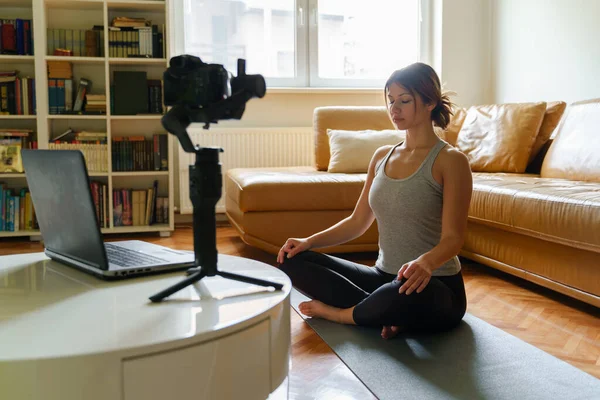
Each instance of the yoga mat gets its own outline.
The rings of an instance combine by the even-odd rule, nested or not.
[[[291,295],[292,306],[375,396],[382,400],[393,399],[487,399],[527,400],[532,399],[579,399],[583,400],[600,399],[600,380],[537,348],[467,313],[459,327],[449,332],[434,334],[401,334],[393,339],[385,340],[380,337],[380,329],[337,324],[322,319],[305,317],[298,310],[298,304],[308,299],[293,288]]]

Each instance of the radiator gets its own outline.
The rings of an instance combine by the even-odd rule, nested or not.
[[[187,130],[193,143],[205,147],[220,147],[224,149],[224,153],[220,153],[220,161],[222,165],[223,180],[229,168],[266,167],[308,166],[314,165],[314,140],[312,127],[298,127],[270,128],[213,128],[206,130],[201,128]],[[184,151],[179,146],[179,163],[180,211],[183,215],[193,213],[193,208],[189,195],[189,165],[195,163],[195,155]],[[221,198],[216,206],[216,213],[224,213],[226,194],[224,184]]]

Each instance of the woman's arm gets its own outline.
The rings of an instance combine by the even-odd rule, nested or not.
[[[464,243],[467,225],[468,214],[472,193],[472,175],[467,157],[458,150],[450,149],[440,166],[443,173],[443,197],[442,230],[441,238],[439,244],[430,251],[424,254],[423,258],[436,269],[458,254]]]
[[[365,233],[367,229],[371,226],[375,218],[369,204],[368,199],[371,186],[374,178],[376,166],[390,150],[392,146],[383,146],[375,152],[370,162],[366,179],[360,196],[352,214],[326,230],[317,233],[307,238],[312,248],[326,247],[345,243],[358,237]]]
[[[378,149],[374,154],[369,165],[366,180],[361,193],[354,210],[351,215],[332,226],[307,238],[300,239],[296,238],[289,238],[278,252],[277,261],[281,263],[287,258],[291,258],[300,252],[308,250],[312,248],[318,248],[332,246],[350,241],[362,235],[372,224],[375,218],[368,202],[369,192],[374,178],[376,166],[383,158],[391,148],[393,146],[385,146]]]
[[[467,157],[459,151],[454,149],[448,149],[444,156],[439,159],[443,182],[442,230],[440,242],[432,249],[415,260],[403,265],[398,274],[398,278],[406,277],[407,281],[400,288],[399,292],[409,294],[416,290],[418,294],[426,287],[433,271],[458,254],[464,242],[466,231],[468,214],[472,192],[472,176],[470,167]]]

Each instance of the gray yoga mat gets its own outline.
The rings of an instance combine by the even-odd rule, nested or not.
[[[420,335],[402,334],[391,340],[381,339],[379,329],[342,325],[315,318],[307,318],[299,313],[349,368],[368,388],[380,400],[395,399],[508,399],[513,400],[544,399],[600,399],[600,380],[541,350],[467,313],[459,328],[442,334]],[[300,302],[308,299],[293,288],[290,301],[297,312]]]

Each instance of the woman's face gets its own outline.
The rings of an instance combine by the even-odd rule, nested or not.
[[[431,120],[431,110],[434,107],[424,105],[419,95],[414,96],[403,86],[393,82],[388,89],[388,111],[393,122],[396,128],[400,130],[407,130],[414,126],[418,125],[425,121]]]

